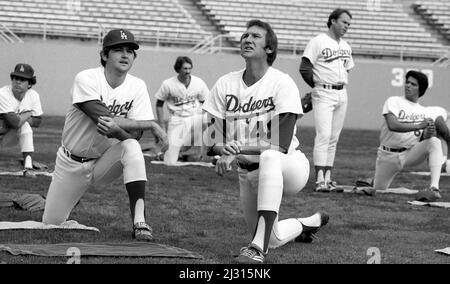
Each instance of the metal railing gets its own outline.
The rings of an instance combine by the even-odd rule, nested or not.
[[[0,26],[0,39],[7,43],[14,43],[18,42],[19,43],[23,43],[23,40],[20,38],[11,30],[4,24],[1,23]]]

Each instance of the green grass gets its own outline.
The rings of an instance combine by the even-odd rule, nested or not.
[[[425,207],[417,207],[406,204],[411,197],[399,195],[379,195],[370,197],[347,194],[330,194],[313,192],[313,170],[307,187],[294,197],[284,199],[281,207],[280,218],[307,216],[318,211],[325,211],[331,216],[330,223],[318,233],[319,239],[310,244],[291,243],[281,248],[270,251],[266,262],[275,264],[294,263],[367,263],[370,257],[366,251],[373,246],[381,250],[381,263],[450,263],[449,257],[435,253],[434,250],[450,246],[450,233],[449,210]],[[148,187],[146,203],[148,220],[154,230],[155,242],[178,247],[199,253],[203,256],[203,260],[168,258],[81,258],[82,263],[99,263],[228,264],[241,247],[249,242],[250,235],[246,230],[245,223],[239,207],[239,188],[236,171],[222,178],[217,177],[213,169],[194,167],[168,167],[151,164],[147,159]],[[69,217],[85,225],[98,227],[101,232],[47,231],[0,231],[0,244],[13,243],[109,242],[131,242],[131,220],[126,192],[120,178],[111,185],[88,191]],[[373,176],[379,132],[373,131],[343,130],[338,147],[334,175],[339,184],[351,184],[359,177]],[[35,134],[36,160],[54,167],[55,154],[60,142],[63,121],[62,117],[47,117]],[[45,195],[50,181],[48,177],[29,178],[6,176],[0,176],[0,195],[12,196],[27,193],[37,193]],[[0,263],[65,263],[69,258],[54,258],[15,256],[0,252]],[[9,208],[0,209],[0,221],[41,220],[42,212],[32,213]],[[392,186],[403,186],[414,189],[420,189],[428,186],[428,178],[412,175],[405,172],[398,175]],[[0,153],[0,169],[17,167],[17,160],[21,158],[19,152],[2,149]],[[303,151],[312,162],[313,129],[303,129],[299,136]],[[449,201],[449,178],[444,176],[441,180],[444,201]],[[151,137],[144,135],[144,141],[151,141]],[[425,164],[415,170],[426,170]]]

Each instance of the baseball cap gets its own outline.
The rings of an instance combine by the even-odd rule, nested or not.
[[[139,45],[138,44],[135,40],[134,35],[129,31],[125,29],[116,29],[109,31],[103,40],[103,48],[117,45],[128,44],[135,50],[139,49]]]
[[[30,80],[34,78],[34,69],[28,64],[27,64],[20,63],[15,66],[14,70],[10,75],[11,77],[15,76],[16,77],[24,78]]]

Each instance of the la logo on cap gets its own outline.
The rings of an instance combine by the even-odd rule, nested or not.
[[[24,67],[23,65],[20,65],[20,72],[25,72]]]
[[[127,40],[128,38],[126,34],[121,30],[120,32],[121,36],[121,39]]]

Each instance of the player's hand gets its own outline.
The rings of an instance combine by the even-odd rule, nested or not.
[[[427,122],[427,126],[424,129],[422,135],[422,140],[430,139],[431,137],[435,137],[437,134],[436,127],[434,123],[434,120],[432,119],[427,118],[425,121]]]
[[[222,145],[221,153],[219,153],[223,156],[237,155],[240,153],[240,149],[239,145],[237,141],[233,141],[226,143],[223,147]]]
[[[164,153],[168,150],[169,146],[169,144],[168,139],[166,135],[163,136],[157,139],[160,141],[158,143],[161,147],[161,152]]]
[[[234,160],[235,160],[236,156],[234,155],[222,155],[218,160],[216,164],[216,173],[220,176],[222,176],[227,172],[231,171],[232,169],[231,165]]]
[[[98,118],[97,128],[97,132],[109,138],[113,138],[117,136],[120,133],[121,129],[116,123],[113,118],[109,117],[102,116]]]

